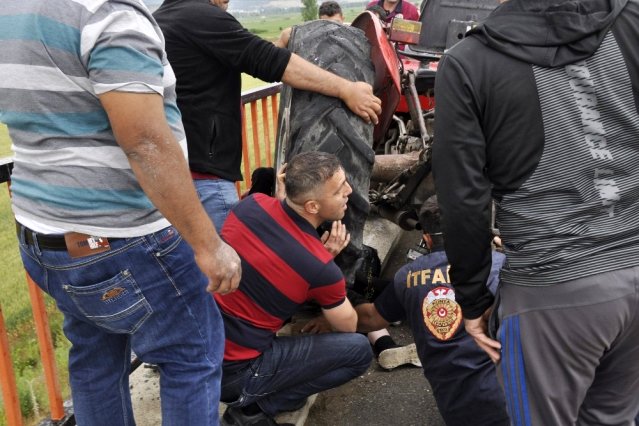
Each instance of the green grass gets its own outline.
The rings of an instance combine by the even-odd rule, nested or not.
[[[8,130],[4,124],[0,123],[0,158],[6,157],[12,155],[11,146],[11,141],[9,137]]]
[[[288,13],[275,16],[270,15],[259,17],[242,17],[238,19],[246,29],[267,40],[272,41],[278,38],[281,31],[286,28],[303,23],[301,13]],[[362,7],[349,7],[343,8],[343,13],[345,22],[349,23],[365,9],[367,2],[362,2]]]
[[[0,253],[2,257],[2,266],[0,270],[0,305],[8,333],[9,342],[23,415],[31,419],[42,417],[49,411],[38,347],[34,330],[33,319],[25,274],[20,258],[7,184],[0,184]],[[67,355],[69,344],[61,332],[62,316],[56,309],[52,300],[46,296],[46,303],[52,334],[59,377],[65,397],[69,396],[68,380],[66,375]],[[6,126],[0,124],[0,158],[12,155],[11,143]],[[5,417],[0,414],[0,425],[6,425]]]

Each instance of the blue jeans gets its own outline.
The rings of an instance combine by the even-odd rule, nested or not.
[[[238,194],[234,183],[230,181],[222,179],[196,179],[194,183],[199,198],[204,208],[214,224],[218,233],[220,233],[223,225],[231,209],[238,201]]]
[[[260,356],[245,363],[242,367],[229,372],[225,365],[222,383],[222,401],[228,401],[228,406],[245,406],[255,402],[267,415],[274,416],[283,411],[292,411],[302,407],[307,397],[316,393],[339,386],[364,373],[369,366],[372,359],[372,351],[367,338],[363,335],[352,333],[327,333],[325,334],[275,338],[271,347]]]
[[[163,425],[217,425],[224,337],[221,315],[211,295],[206,292],[207,280],[196,265],[192,250],[172,226],[150,235],[113,241],[110,251],[74,259],[64,250],[40,250],[37,245],[26,245],[22,234],[19,239],[22,258],[27,271],[43,290],[53,297],[64,316],[64,333],[72,344],[69,356],[69,371],[75,415],[78,424],[95,426],[134,425],[129,389],[129,373],[132,349],[142,361],[159,365]]]

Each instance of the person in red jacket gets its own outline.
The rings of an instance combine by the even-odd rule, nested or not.
[[[419,21],[419,12],[416,6],[404,0],[377,0],[368,3],[367,10],[376,7],[381,8],[386,12],[385,16],[380,16],[380,19],[386,23],[390,23],[396,16],[400,15],[403,19],[415,21]]]

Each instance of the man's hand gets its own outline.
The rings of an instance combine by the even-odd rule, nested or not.
[[[276,174],[276,181],[275,198],[281,201],[286,198],[285,181],[285,175],[287,163],[283,163],[279,169]]]
[[[492,306],[484,312],[481,317],[474,319],[465,319],[465,328],[467,333],[472,336],[481,349],[483,349],[494,363],[498,362],[500,358],[501,344],[497,341],[490,338],[487,333],[488,325],[488,319],[492,311]]]
[[[381,100],[374,95],[372,88],[368,83],[362,82],[350,82],[350,81],[341,88],[339,96],[348,107],[348,108],[367,122],[372,122],[376,125],[379,121],[378,116],[381,112]]]
[[[324,316],[319,316],[308,321],[301,330],[302,333],[309,334],[319,334],[326,333],[334,331],[331,326]]]
[[[350,233],[347,232],[346,227],[340,220],[336,221],[333,221],[330,233],[326,230],[321,237],[321,240],[324,246],[334,258],[350,243]]]
[[[241,261],[235,250],[224,242],[220,240],[216,250],[204,250],[195,253],[195,259],[202,272],[207,276],[208,280],[207,291],[211,293],[227,294],[234,291],[239,285],[241,274]]]

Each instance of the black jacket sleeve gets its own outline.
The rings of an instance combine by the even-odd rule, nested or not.
[[[453,57],[444,56],[438,67],[435,89],[436,98],[435,142],[433,146],[433,169],[443,225],[446,252],[451,265],[450,276],[456,292],[456,297],[466,318],[478,318],[492,303],[493,297],[485,287],[491,266],[491,248],[490,217],[491,187],[486,171],[486,144],[481,125],[481,110],[471,82],[461,65]]]
[[[192,8],[188,25],[190,30],[185,35],[192,38],[192,43],[230,68],[238,72],[244,72],[268,82],[280,81],[288,64],[291,54],[287,49],[278,48],[272,43],[253,34],[243,27],[233,16],[217,7]]]

